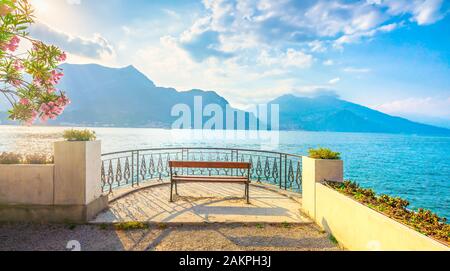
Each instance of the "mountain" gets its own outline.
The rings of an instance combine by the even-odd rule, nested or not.
[[[285,130],[329,131],[338,132],[354,132],[377,133],[393,133],[426,135],[450,135],[450,130],[429,125],[413,122],[403,118],[391,116],[366,107],[339,99],[333,96],[322,96],[314,98],[300,97],[292,95],[285,95],[270,102],[269,104],[278,104],[280,107],[280,129]]]
[[[60,83],[59,88],[66,91],[72,102],[65,113],[54,123],[59,124],[67,124],[132,127],[160,127],[169,128],[177,118],[171,116],[171,111],[174,105],[181,104],[189,105],[193,113],[194,97],[201,96],[204,104],[217,104],[224,110],[230,103],[213,91],[192,90],[184,92],[179,92],[175,89],[158,87],[142,73],[132,66],[121,68],[109,68],[93,64],[85,65],[78,65],[66,64],[61,66],[64,70],[65,75]],[[193,123],[193,115],[190,122]]]
[[[171,88],[158,87],[148,78],[134,67],[130,66],[123,68],[109,68],[94,64],[82,65],[65,64],[61,66],[64,70],[65,74],[58,87],[66,91],[72,103],[56,121],[49,122],[50,125],[81,126],[142,127],[170,128],[175,120],[180,117],[171,117],[172,108],[179,103],[187,106],[194,113],[194,97],[202,97],[204,107],[208,104],[216,104],[225,112],[226,108],[230,106],[227,100],[212,91],[205,91],[196,89],[184,92]],[[391,116],[360,105],[348,102],[332,96],[322,96],[314,98],[299,97],[292,95],[285,95],[270,102],[269,104],[278,104],[280,108],[280,129],[286,130],[387,133],[421,134],[440,135],[450,135],[450,130],[429,125],[413,122],[403,118]],[[6,114],[0,112],[0,124],[11,124],[6,118]],[[232,109],[245,115],[248,129],[249,113]],[[194,122],[194,117],[191,113],[191,127]],[[209,117],[202,117],[203,123],[207,121]],[[226,112],[222,117],[226,122]]]

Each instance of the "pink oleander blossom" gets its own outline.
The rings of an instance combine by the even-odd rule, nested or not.
[[[25,120],[25,124],[28,126],[30,126],[35,122],[38,115],[38,112],[34,110],[31,113],[30,117],[29,118]]]
[[[64,95],[60,96],[55,102],[51,102],[45,103],[40,106],[39,110],[41,114],[40,118],[42,122],[46,122],[50,119],[54,120],[55,119],[60,115],[62,114],[65,108],[69,103],[70,105],[70,100]]]
[[[5,50],[7,49],[8,50],[12,52],[16,51],[19,46],[20,40],[20,38],[16,36],[13,36],[9,42],[9,43],[2,45],[2,49]]]
[[[26,106],[31,104],[29,99],[25,98],[21,98],[19,102],[21,104]]]
[[[24,69],[24,67],[23,63],[19,60],[15,60],[13,64],[13,68],[17,71],[20,71]]]
[[[65,62],[67,58],[67,56],[65,52],[64,52],[59,56],[58,61],[63,62]]]
[[[58,84],[61,79],[64,75],[63,73],[55,70],[54,69],[51,73],[51,77],[49,78],[47,83],[49,84],[53,84],[54,85]]]

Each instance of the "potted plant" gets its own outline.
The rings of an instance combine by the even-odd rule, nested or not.
[[[86,205],[99,198],[102,194],[100,177],[101,173],[101,142],[97,140],[95,132],[86,129],[82,130],[71,129],[64,131],[63,136],[66,141],[54,142],[55,166],[55,202],[58,204],[79,204]]]
[[[309,154],[307,157],[303,157],[303,167],[308,169],[314,173],[314,178],[316,182],[328,181],[343,182],[343,162],[341,159],[341,154],[332,150],[328,148],[321,148],[313,149],[309,149]]]
[[[302,188],[303,204],[302,202],[303,209],[307,214],[314,218],[315,216],[315,196],[316,184],[324,181],[343,182],[343,162],[340,153],[331,150],[327,148],[309,149],[309,155],[302,158]]]
[[[313,159],[330,160],[341,160],[341,155],[339,152],[335,152],[328,148],[320,148],[314,149],[310,148],[308,152],[309,152],[309,156],[308,157]]]

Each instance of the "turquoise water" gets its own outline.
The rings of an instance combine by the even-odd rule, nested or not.
[[[103,153],[124,150],[158,147],[232,147],[254,149],[266,149],[297,154],[306,154],[308,148],[320,146],[327,147],[340,152],[345,162],[345,178],[359,182],[362,186],[372,188],[379,193],[400,196],[409,200],[413,208],[426,208],[450,219],[450,137],[433,137],[406,135],[345,133],[311,132],[287,132],[255,134],[242,132],[237,133],[188,131],[173,131],[157,129],[132,129],[94,128],[102,142]],[[51,142],[60,139],[60,135],[64,128],[20,127],[0,126],[0,151],[18,151],[22,152],[51,151]]]

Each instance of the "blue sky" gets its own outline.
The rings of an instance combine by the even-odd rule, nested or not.
[[[36,37],[60,46],[68,52],[70,63],[96,63],[116,67],[134,65],[158,85],[173,87],[182,90],[197,88],[216,91],[236,106],[244,108],[249,104],[266,102],[281,95],[290,93],[311,96],[321,93],[334,93],[344,99],[365,105],[392,114],[430,122],[450,122],[450,0],[374,0],[360,1],[338,0],[321,1],[267,0],[177,0],[173,1],[119,0],[29,0],[35,5],[37,21],[31,32]]]

